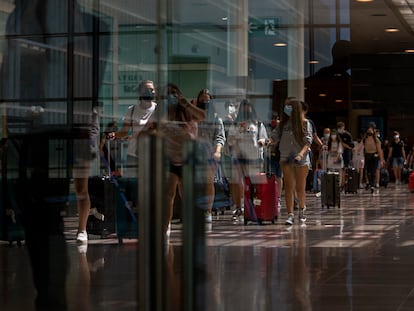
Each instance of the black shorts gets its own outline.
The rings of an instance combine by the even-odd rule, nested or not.
[[[180,165],[175,165],[171,163],[170,162],[169,171],[169,172],[176,175],[181,179],[182,177],[182,166]]]

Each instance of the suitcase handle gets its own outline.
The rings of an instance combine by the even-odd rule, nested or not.
[[[136,217],[125,195],[122,191],[120,191],[120,195],[123,201],[125,206],[128,210],[133,221],[134,222],[136,223],[137,221]],[[119,184],[116,178],[111,174],[110,173],[109,177],[114,184],[116,188],[120,189]],[[101,158],[105,165],[110,165],[109,163],[103,155],[101,153]]]

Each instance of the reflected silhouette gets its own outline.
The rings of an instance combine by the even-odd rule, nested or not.
[[[23,221],[26,237],[25,241],[30,259],[36,295],[35,305],[37,310],[67,310],[66,291],[66,283],[68,267],[68,257],[62,215],[68,199],[69,185],[69,168],[74,167],[83,172],[80,180],[84,180],[84,172],[88,171],[90,162],[96,155],[98,151],[96,138],[99,133],[99,124],[97,120],[97,103],[98,89],[104,71],[97,70],[99,63],[99,56],[105,57],[108,50],[108,40],[100,41],[94,36],[74,36],[72,41],[65,37],[53,36],[57,32],[71,33],[91,31],[96,35],[99,28],[105,29],[106,25],[93,15],[84,11],[76,1],[64,1],[16,0],[14,4],[14,9],[7,18],[1,70],[0,96],[3,104],[7,103],[7,127],[8,141],[14,156],[8,168],[10,178],[16,180],[16,190],[13,194],[23,215]],[[87,193],[82,191],[81,203],[87,210],[89,201]],[[76,183],[77,190],[84,187],[85,183]],[[73,29],[67,29],[67,25],[72,25]],[[95,63],[93,55],[98,57]],[[86,72],[93,73],[89,77]]]
[[[332,55],[332,64],[328,66],[322,68],[315,73],[312,77],[313,78],[323,79],[337,77],[351,77],[348,71],[350,68],[351,45],[350,41],[344,40],[339,40],[334,43],[331,51]]]
[[[351,42],[346,40],[337,40],[334,44],[331,50],[332,56],[332,64],[322,68],[309,77],[305,79],[305,100],[309,105],[310,109],[309,114],[321,130],[326,127],[333,128],[336,126],[336,122],[348,119],[348,110],[351,104],[351,77],[350,73],[351,63]]]

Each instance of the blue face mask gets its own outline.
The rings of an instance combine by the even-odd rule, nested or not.
[[[285,105],[284,108],[284,113],[288,116],[290,117],[292,113],[293,107],[290,105]]]
[[[168,103],[169,105],[173,105],[177,103],[178,101],[176,97],[177,96],[172,95],[174,94],[169,94],[168,97]]]

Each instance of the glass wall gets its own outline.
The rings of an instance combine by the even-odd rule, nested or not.
[[[128,226],[137,227],[137,210],[155,208],[158,228],[149,233],[142,229],[141,234],[155,234],[161,243],[168,219],[162,207],[171,199],[167,173],[173,173],[170,164],[173,139],[200,142],[205,149],[197,149],[204,166],[195,166],[195,182],[188,184],[182,199],[189,193],[198,194],[197,185],[211,179],[210,162],[214,160],[215,142],[205,142],[196,130],[183,134],[180,129],[168,127],[169,122],[180,122],[169,98],[180,90],[179,103],[186,109],[189,104],[202,108],[197,100],[200,89],[208,89],[211,96],[206,119],[193,117],[191,125],[216,126],[210,112],[228,122],[228,102],[238,107],[246,99],[257,113],[257,124],[262,123],[269,134],[271,119],[282,113],[282,103],[289,95],[304,100],[310,105],[308,115],[315,123],[320,137],[326,127],[335,128],[338,121],[343,121],[356,140],[370,124],[375,123],[383,139],[391,139],[393,131],[399,131],[408,145],[413,144],[412,120],[414,112],[412,87],[414,76],[412,20],[401,12],[406,8],[397,1],[360,2],[355,0],[225,0],[221,1],[171,0],[142,1],[78,0],[54,1],[28,0],[0,0],[1,87],[0,95],[2,150],[2,180],[13,180],[24,184],[40,205],[58,191],[68,195],[75,193],[73,168],[80,164],[89,177],[107,174],[108,163],[102,156],[102,138],[113,132],[120,135],[110,148],[117,162],[113,168],[121,177],[136,178],[142,189],[138,191],[135,183],[131,189],[135,194],[127,211]],[[130,140],[141,140],[133,126],[137,126],[157,141],[151,150],[157,153],[148,165],[154,171],[141,174],[142,164],[138,158],[148,159],[146,144],[140,144],[136,152],[134,171],[127,171]],[[152,80],[156,96],[149,99],[157,105],[148,124],[154,124],[154,128],[146,127],[147,119],[134,119],[132,107],[148,99],[139,86],[142,80]],[[151,192],[157,187],[160,200],[151,201],[137,197],[137,193]],[[62,188],[43,191],[39,184],[48,185],[55,179],[63,179]],[[61,233],[63,223],[58,212],[55,225],[46,235]],[[76,199],[58,200],[58,209],[79,204]],[[33,240],[45,238],[29,225],[25,235],[33,234]],[[221,151],[223,161],[231,155],[225,143]],[[183,166],[186,159],[179,158],[174,166]],[[127,126],[130,133],[122,136],[121,127]],[[153,257],[145,260],[160,259],[157,252],[149,253]],[[204,202],[200,210],[209,211]],[[42,216],[35,216],[36,221],[43,222]],[[234,174],[229,167],[226,174]],[[62,240],[58,246],[65,248]]]

